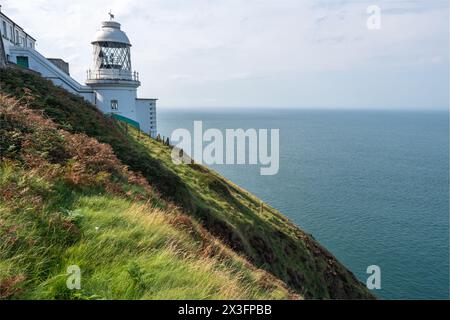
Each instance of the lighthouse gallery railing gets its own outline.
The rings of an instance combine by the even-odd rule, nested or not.
[[[132,72],[123,70],[111,69],[106,69],[104,70],[88,70],[87,73],[87,79],[90,80],[122,80],[135,81],[139,81],[139,73],[137,72]]]

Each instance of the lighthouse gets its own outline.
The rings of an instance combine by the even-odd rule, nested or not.
[[[96,34],[92,42],[93,50],[93,68],[87,72],[86,85],[82,85],[70,76],[69,64],[61,59],[47,58],[36,50],[36,40],[27,33],[17,24],[3,13],[0,5],[0,68],[12,64],[19,68],[29,69],[52,81],[55,85],[80,96],[97,107],[104,113],[120,121],[131,125],[155,138],[157,134],[157,120],[156,107],[157,99],[138,98],[138,89],[141,84],[138,73],[132,69],[131,43],[126,33],[121,29],[121,24],[114,21],[114,17],[110,12],[110,20],[101,23],[101,28]]]
[[[90,87],[94,92],[94,103],[103,113],[108,114],[117,119],[136,127],[154,137],[156,136],[156,103],[157,99],[146,99],[138,98],[137,91],[141,84],[138,72],[134,71],[132,67],[131,50],[132,46],[130,40],[126,34],[121,28],[121,24],[113,20],[114,16],[110,13],[111,19],[101,23],[101,28],[96,34],[92,42],[93,50],[93,69],[88,70],[86,85]]]

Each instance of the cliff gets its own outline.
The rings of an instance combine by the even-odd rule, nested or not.
[[[206,299],[210,298],[255,299],[373,299],[371,293],[331,253],[273,208],[265,204],[261,211],[261,200],[207,168],[199,165],[174,166],[170,158],[171,148],[156,141],[103,115],[93,106],[35,75],[16,70],[0,70],[1,101],[0,106],[0,188],[0,298],[30,297],[35,298],[57,298]],[[76,264],[83,272],[82,291],[69,291],[65,285],[66,268]]]

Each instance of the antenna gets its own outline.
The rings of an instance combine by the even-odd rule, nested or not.
[[[111,10],[110,10],[108,14],[109,14],[110,18],[111,21],[115,19],[115,15],[113,14]]]

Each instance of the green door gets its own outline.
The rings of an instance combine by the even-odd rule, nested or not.
[[[28,69],[29,67],[29,62],[28,57],[20,56],[18,56],[17,59],[17,65],[19,65],[20,66]]]

